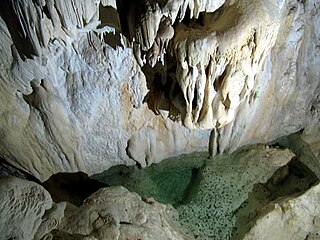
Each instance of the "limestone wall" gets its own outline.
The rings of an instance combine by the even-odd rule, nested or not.
[[[73,172],[81,170],[89,174],[98,173],[116,164],[147,166],[168,157],[190,152],[206,150],[210,141],[211,154],[232,151],[245,144],[270,141],[280,136],[295,132],[308,127],[304,139],[311,145],[319,140],[314,130],[319,124],[319,43],[320,39],[319,0],[301,1],[290,0],[276,1],[255,1],[249,4],[245,1],[174,1],[131,1],[126,6],[126,1],[72,1],[48,0],[38,1],[6,0],[0,2],[0,154],[7,162],[43,180],[58,172]],[[315,146],[312,149],[318,157],[320,149]]]

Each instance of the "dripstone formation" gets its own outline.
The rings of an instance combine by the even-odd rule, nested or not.
[[[162,160],[196,152],[205,152],[205,157],[211,157],[212,162],[201,159],[198,163],[191,162],[195,170],[181,175],[196,179],[197,173],[203,173],[203,181],[219,183],[216,170],[209,170],[207,176],[203,170],[248,145],[258,144],[272,148],[290,148],[296,156],[293,160],[305,166],[318,180],[320,165],[320,0],[202,0],[67,0],[0,0],[0,176],[12,175],[34,181],[30,190],[23,190],[27,180],[7,180],[15,190],[3,192],[1,216],[8,216],[11,211],[13,218],[2,220],[24,224],[23,216],[28,216],[34,224],[13,236],[14,230],[0,226],[6,239],[42,239],[49,234],[52,238],[103,239],[124,239],[135,234],[140,229],[136,238],[152,235],[162,239],[191,239],[205,228],[183,231],[177,219],[173,220],[165,205],[154,205],[121,187],[102,190],[86,199],[109,195],[116,199],[120,195],[138,204],[141,211],[150,211],[150,222],[133,218],[134,213],[125,213],[108,205],[93,204],[93,208],[99,208],[87,222],[86,228],[79,231],[69,222],[76,210],[79,217],[71,222],[82,225],[81,216],[92,206],[82,205],[78,210],[65,203],[53,203],[49,194],[39,185],[58,173],[76,173],[81,171],[82,176],[100,174],[114,166],[121,165],[139,170],[155,164],[160,164]],[[238,233],[246,239],[254,239],[258,235],[263,236],[261,225],[288,219],[274,233],[293,232],[292,227],[301,229],[301,219],[307,218],[310,228],[306,227],[303,234],[285,236],[316,238],[318,222],[318,212],[315,201],[319,188],[315,185],[306,192],[301,190],[296,195],[277,202],[277,207],[268,208],[256,215],[262,216],[249,231]],[[297,207],[309,199],[314,213],[302,216]],[[159,220],[165,223],[165,232],[163,236],[149,227]],[[26,208],[19,210],[16,206],[26,196]],[[232,158],[230,165],[241,166],[241,158]],[[248,162],[262,164],[263,160],[258,157]],[[270,179],[276,169],[269,170],[265,173]],[[175,202],[185,198],[183,189]],[[204,182],[190,181],[206,189]],[[106,206],[111,211],[106,215],[101,208]],[[64,223],[48,221],[53,216]],[[193,185],[181,184],[190,191]],[[235,205],[230,214],[243,202]],[[257,176],[252,182],[261,182]],[[280,159],[274,159],[269,167]],[[198,196],[207,191],[201,189]],[[22,212],[16,215],[12,209]],[[63,217],[63,209],[69,212]],[[227,235],[232,231],[224,229]],[[181,205],[178,210],[183,213]]]

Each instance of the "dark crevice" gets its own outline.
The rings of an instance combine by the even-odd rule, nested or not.
[[[163,110],[168,111],[173,115],[178,116],[181,112],[181,106],[184,106],[183,94],[179,85],[175,79],[175,74],[176,68],[175,59],[167,53],[166,58],[166,64],[162,65],[159,61],[153,68],[150,66],[148,64],[142,67],[142,70],[146,76],[147,84],[149,91],[145,97],[144,101],[148,106],[155,114],[159,114],[159,110]]]
[[[121,29],[120,18],[117,10],[112,7],[109,6],[103,7],[101,3],[99,6],[99,19],[101,23],[100,24],[97,29],[98,30],[106,26],[112,27],[115,29],[115,33],[110,32],[110,33],[105,32],[103,35],[104,42],[110,46],[114,49],[121,46],[121,36],[120,38]]]
[[[117,6],[117,10],[119,17],[121,32],[126,38],[131,39],[129,32],[128,17],[130,9],[132,9],[132,5],[134,4],[134,1],[118,0],[116,2]]]
[[[185,190],[183,199],[179,202],[179,205],[184,204],[186,204],[191,201],[191,200],[197,192],[200,181],[199,168],[193,168],[191,174],[191,176],[189,184],[186,188]]]
[[[0,0],[0,15],[5,22],[11,35],[12,40],[15,46],[19,53],[20,57],[24,60],[27,58],[31,58],[36,55],[36,50],[31,41],[29,36],[27,32],[25,33],[24,28],[28,26],[22,26],[28,24],[26,15],[17,16],[16,12],[21,6],[16,3],[16,1],[6,0]],[[23,20],[22,24],[19,20],[19,17]],[[23,12],[22,10],[18,12]]]
[[[118,13],[118,11],[112,7],[109,6],[103,7],[101,3],[100,2],[99,9],[99,19],[101,23],[98,27],[99,28],[101,28],[105,26],[109,26],[114,27],[116,30],[121,31],[120,20]]]
[[[138,169],[142,169],[142,165],[137,161],[135,161],[136,165]]]
[[[128,222],[120,221],[120,224],[127,225],[132,225],[132,223]]]
[[[51,15],[49,10],[47,6],[46,4],[45,7],[44,5],[42,10],[44,14],[45,14],[47,18],[51,20]]]
[[[198,91],[196,87],[195,86],[194,93],[192,104],[192,107],[194,110],[197,106],[198,96]]]
[[[141,28],[142,21],[146,18],[146,14],[150,11],[150,8],[153,9],[155,8],[156,1],[137,0],[133,1],[122,0],[118,0],[116,1],[117,5],[117,11],[118,11],[121,28],[121,31],[124,36],[131,41],[132,41],[136,34],[136,30]],[[138,42],[143,46],[147,43]]]
[[[54,202],[58,203],[59,202],[66,201],[78,206],[82,204],[84,200],[99,189],[103,187],[107,187],[108,185],[97,181],[90,178],[86,173],[80,172],[75,173],[58,173],[52,176],[46,181],[42,183],[45,188],[50,194]]]
[[[13,176],[35,182],[39,184],[41,184],[41,182],[35,177],[29,173],[28,172],[16,167],[8,162],[4,158],[0,157],[0,177]]]
[[[227,67],[222,74],[214,81],[214,87],[215,91],[219,91],[220,90],[223,83],[223,81],[227,73]]]
[[[185,14],[184,13],[184,18],[181,20],[179,21],[181,22],[187,26],[193,21],[190,17],[191,15],[191,13],[190,8],[187,8]]]
[[[286,166],[282,167],[277,170],[267,183],[254,185],[252,192],[249,195],[247,200],[242,203],[235,213],[237,221],[233,233],[233,239],[237,240],[243,239],[244,235],[246,234],[268,205],[269,203],[281,198],[291,196],[296,197],[303,193],[320,180],[315,175],[315,174],[296,158],[295,158]]]
[[[111,47],[116,50],[117,47],[121,47],[122,46],[121,41],[121,39],[120,32],[117,32],[116,30],[115,34],[111,33],[104,33],[103,38],[105,43],[109,45]]]

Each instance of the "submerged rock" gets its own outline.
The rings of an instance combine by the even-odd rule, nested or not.
[[[248,195],[252,190],[254,184],[267,182],[279,168],[287,165],[294,156],[290,150],[274,148],[262,145],[248,147],[231,155],[223,155],[213,159],[209,159],[199,173],[200,181],[198,185],[193,191],[193,196],[190,196],[190,200],[187,204],[177,207],[182,225],[190,230],[194,234],[196,239],[230,239],[236,220],[235,212],[248,197]]]
[[[291,150],[281,148],[277,146],[254,145],[242,149],[230,155],[226,154],[210,159],[207,158],[207,154],[195,153],[165,160],[146,169],[141,169],[123,166],[115,167],[101,174],[93,176],[98,180],[110,185],[123,185],[132,191],[140,194],[144,199],[153,198],[159,202],[173,204],[179,213],[180,223],[193,234],[195,239],[242,239],[264,206],[280,197],[284,197],[299,192],[303,192],[318,180],[317,175],[309,169],[317,160],[312,158],[304,151],[294,150],[298,157]]]
[[[137,193],[131,192],[121,186],[113,186],[100,189],[86,198],[80,208],[65,202],[53,203],[50,194],[42,187],[35,183],[11,177],[0,179],[1,220],[0,234],[6,238],[27,239],[65,239],[102,240],[153,239],[157,240],[210,239],[306,239],[316,239],[319,227],[320,209],[317,205],[320,192],[320,185],[307,189],[319,180],[317,176],[301,163],[289,149],[282,149],[277,146],[256,145],[245,148],[230,155],[225,154],[212,159],[205,158],[203,154],[184,155],[174,160],[165,161],[147,169],[140,169],[124,167],[117,169],[106,175],[108,180],[112,179],[112,174],[116,174],[114,184],[121,183],[129,186],[131,191],[136,191],[144,196],[144,201]],[[162,201],[173,201],[176,209],[170,204],[158,203],[158,199]],[[69,199],[73,199],[71,191]],[[71,183],[76,187],[76,182]]]
[[[92,176],[95,179],[111,186],[125,186],[129,191],[136,192],[144,199],[153,197],[158,201],[165,204],[170,204],[174,206],[180,205],[182,203],[187,200],[189,190],[192,188],[196,181],[199,170],[203,165],[208,155],[207,153],[194,153],[178,156],[180,157],[171,158],[164,160],[157,164],[154,164],[147,168],[143,169],[139,169],[138,167],[134,166],[127,167],[122,165],[113,167],[102,173]]]

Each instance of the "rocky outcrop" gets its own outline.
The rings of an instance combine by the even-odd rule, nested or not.
[[[207,149],[209,143],[211,155],[234,150],[246,144],[270,141],[280,136],[306,129],[303,138],[319,157],[317,127],[319,123],[319,57],[319,0],[301,1],[294,0],[274,1],[192,1],[146,1],[75,1],[47,0],[39,1],[5,0],[0,2],[0,115],[0,156],[13,166],[44,181],[54,173],[83,171],[91,175],[118,164],[148,166],[170,156]]]
[[[138,194],[129,192],[128,190],[122,187],[111,187],[101,189],[86,199],[81,207],[77,210],[67,219],[65,224],[56,235],[60,235],[89,237],[91,239],[116,239],[120,240],[131,239],[166,239],[170,240],[177,239],[192,239],[192,237],[185,234],[181,231],[178,222],[178,215],[175,209],[168,205],[164,205],[159,203],[154,200],[147,202],[142,201]]]
[[[192,131],[182,128],[180,124],[153,114],[142,101],[147,91],[145,77],[135,59],[131,49],[116,41],[115,50],[111,47],[109,30],[114,28],[99,25],[100,11],[108,15],[114,5],[105,1],[84,1],[65,2],[61,1],[1,1],[0,39],[1,69],[0,73],[1,97],[1,127],[0,155],[14,166],[23,170],[44,181],[56,172],[75,172],[81,170],[89,174],[96,173],[120,163],[130,165],[137,163],[143,166],[159,161],[168,156],[199,149],[206,149],[208,132]]]
[[[281,7],[281,21],[279,33],[274,47],[266,60],[263,70],[257,75],[257,84],[254,88],[254,101],[244,102],[239,112],[235,121],[221,130],[220,135],[221,136],[220,143],[221,150],[230,150],[235,149],[240,145],[248,143],[264,141],[271,139],[309,127],[314,120],[319,118],[316,108],[317,98],[319,91],[319,78],[318,73],[313,70],[319,63],[319,59],[314,54],[320,50],[315,46],[319,45],[318,28],[316,13],[319,9],[319,1],[307,1],[303,2],[291,1],[284,1]],[[315,128],[313,132],[318,132]]]
[[[144,202],[136,193],[132,193],[122,187],[102,188],[87,198],[80,208],[73,206],[65,202],[53,203],[50,194],[41,186],[35,183],[13,177],[0,178],[0,202],[1,206],[0,211],[0,239],[33,239],[37,240],[44,239],[90,239],[103,240],[108,239],[113,240],[117,239],[121,240],[130,239],[180,239],[192,239],[192,237],[187,235],[182,231],[178,221],[178,215],[176,211],[172,206],[161,204],[150,198],[149,202]]]
[[[206,159],[204,164],[195,175],[194,170],[198,161],[204,158],[204,154],[192,155],[177,159],[176,163],[186,163],[183,170],[192,170],[192,176],[174,173],[181,173],[180,168],[174,172],[170,165],[170,161],[152,174],[149,169],[133,174],[128,178],[129,172],[121,172],[131,188],[135,188],[145,196],[144,201],[137,193],[129,192],[126,188],[119,186],[102,188],[86,198],[79,208],[67,202],[53,203],[49,193],[41,186],[33,182],[12,177],[0,178],[0,222],[0,239],[78,239],[89,240],[116,239],[120,240],[131,239],[268,239],[317,239],[319,232],[319,211],[318,203],[320,191],[319,185],[315,185],[305,192],[305,190],[318,179],[296,159],[291,159],[295,156],[290,150],[260,145],[245,148],[230,155],[225,154],[214,159]],[[165,188],[171,193],[176,187],[177,197],[183,194],[183,199],[178,199],[168,197],[163,199],[175,201],[177,208],[157,202],[152,196],[156,198],[163,196]],[[161,174],[165,177],[166,172],[176,181],[156,182],[154,178],[161,179]],[[138,178],[144,176],[143,183],[139,185]],[[186,183],[179,183],[179,179],[188,183],[185,190]]]
[[[320,184],[314,186],[304,193],[299,196],[295,197],[294,196],[279,200],[269,205],[269,207],[265,209],[261,215],[256,221],[254,225],[244,238],[245,240],[254,239],[264,239],[262,240],[273,239],[294,240],[303,239],[312,240],[319,239],[320,231],[320,210],[319,208]]]
[[[251,3],[244,1],[237,1],[237,3],[226,3],[218,16],[214,15],[204,14],[201,26],[178,26],[173,42],[175,54],[177,60],[176,79],[182,91],[186,105],[184,109],[179,109],[182,115],[184,125],[190,128],[221,128],[235,119],[237,109],[242,101],[246,99],[251,92],[255,84],[256,75],[261,68],[265,58],[275,43],[279,27],[279,9],[275,1]]]
[[[35,183],[13,177],[0,178],[0,223],[0,231],[1,239],[33,239],[40,234],[37,233],[38,228],[43,228],[42,233],[53,230],[52,229],[56,226],[54,222],[49,222],[54,219],[46,219],[46,223],[42,223],[45,211],[50,209],[53,203],[50,194],[41,186]],[[35,239],[41,239],[40,237]]]

